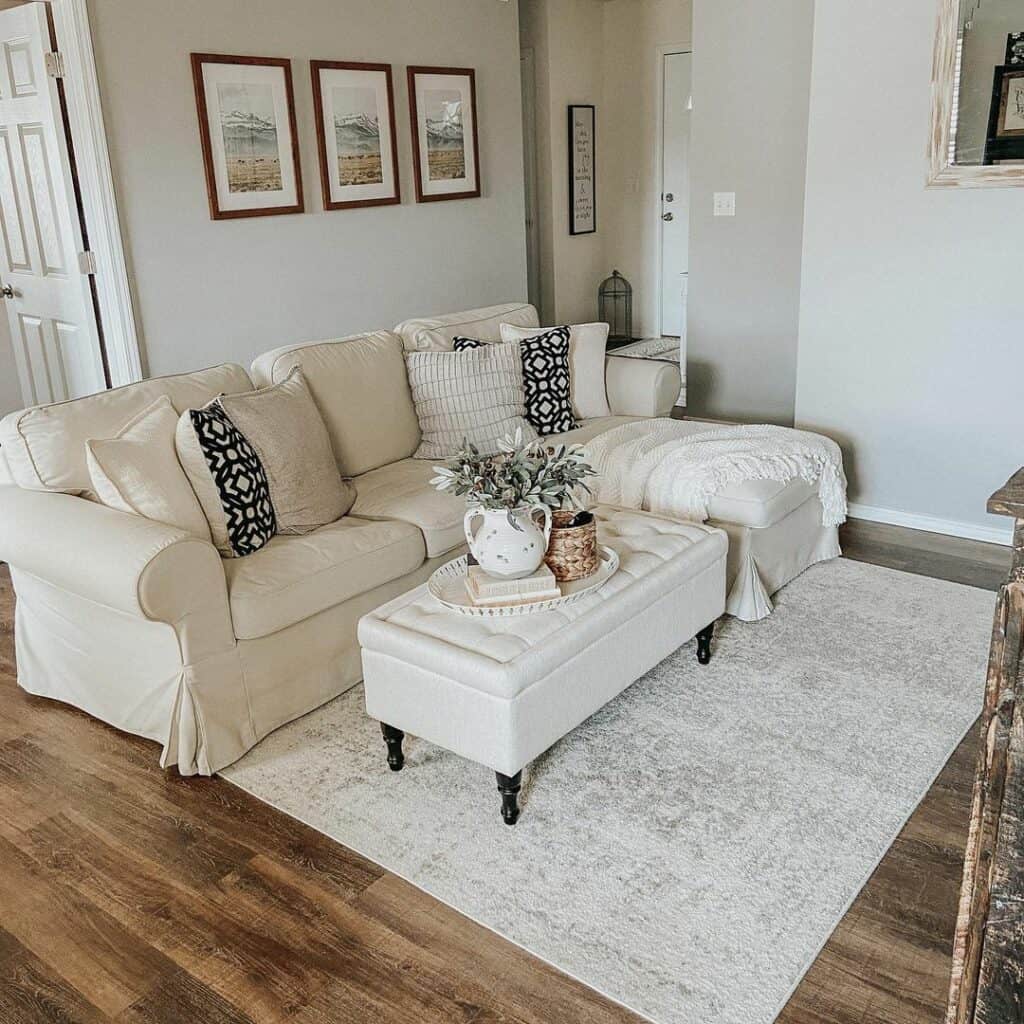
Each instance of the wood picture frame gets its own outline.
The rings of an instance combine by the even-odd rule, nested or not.
[[[568,106],[568,174],[569,234],[573,236],[597,233],[596,171],[596,107],[592,104],[573,104]]]
[[[191,60],[201,143],[211,219],[217,220],[304,212],[304,203],[290,59],[192,52]]]
[[[1002,165],[961,165],[951,161],[952,129],[959,33],[959,0],[938,0],[937,30],[933,55],[931,119],[928,149],[927,188],[1024,187],[1024,166],[1008,164]]]
[[[325,211],[400,204],[401,198],[392,70],[391,64],[339,61],[310,60],[310,65],[323,202]]]
[[[409,66],[407,72],[416,199],[419,203],[480,197],[481,190],[475,72],[472,68]]]

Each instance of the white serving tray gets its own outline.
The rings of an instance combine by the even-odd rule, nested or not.
[[[466,590],[467,559],[465,555],[441,566],[432,574],[427,583],[429,593],[444,607],[465,615],[480,617],[505,617],[553,610],[572,603],[602,587],[618,569],[619,561],[617,553],[609,547],[599,546],[600,566],[594,574],[581,580],[559,583],[561,596],[535,602],[503,605],[479,606],[473,604]]]

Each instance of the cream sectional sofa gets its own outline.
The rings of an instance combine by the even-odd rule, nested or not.
[[[119,728],[162,744],[161,764],[188,774],[210,774],[234,761],[270,732],[353,686],[362,677],[355,629],[360,616],[424,581],[435,567],[463,550],[462,501],[430,489],[431,465],[411,458],[421,438],[405,373],[404,350],[449,346],[455,333],[497,340],[499,323],[538,324],[533,306],[515,304],[402,323],[394,330],[278,349],[256,358],[249,373],[234,364],[148,381],[62,404],[25,410],[0,420],[0,559],[9,563],[17,596],[15,633],[19,683],[26,691],[72,704]],[[301,365],[327,424],[340,474],[354,479],[358,497],[348,516],[309,535],[279,537],[246,558],[222,560],[213,545],[166,525],[104,507],[91,496],[84,441],[113,435],[131,418],[165,394],[179,412],[220,395],[279,381],[294,365]],[[737,550],[730,558],[731,579],[754,573],[761,588],[782,586],[827,545],[814,495],[803,485],[758,484],[729,489],[711,510]],[[610,356],[607,361],[607,387],[613,418],[584,423],[565,440],[585,440],[613,423],[668,414],[679,390],[679,370],[670,364]],[[755,567],[759,546],[767,553]]]

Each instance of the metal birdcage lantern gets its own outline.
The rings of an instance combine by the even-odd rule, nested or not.
[[[617,270],[613,270],[612,276],[604,280],[599,287],[598,298],[598,321],[608,323],[610,328],[608,342],[610,347],[627,343],[633,340],[632,329],[632,286]]]

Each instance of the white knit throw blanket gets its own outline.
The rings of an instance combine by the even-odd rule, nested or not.
[[[590,485],[596,502],[644,510],[699,522],[707,521],[709,504],[725,487],[751,480],[773,480],[785,483],[798,478],[818,489],[825,527],[844,523],[847,511],[846,485],[840,448],[832,440],[817,434],[777,426],[761,425],[725,426],[693,433],[693,423],[662,418],[621,425],[602,433],[585,445],[585,456],[599,474]]]

